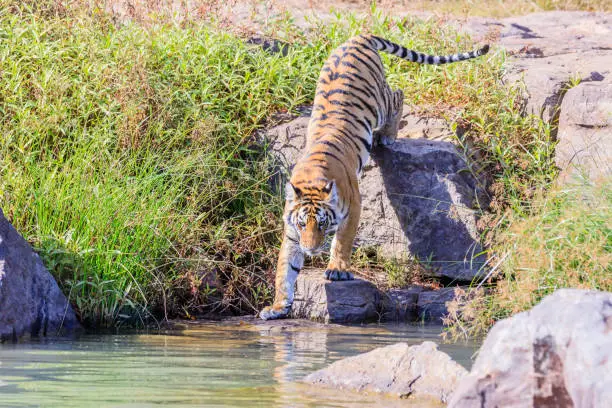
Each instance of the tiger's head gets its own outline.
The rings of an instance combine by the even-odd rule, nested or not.
[[[299,244],[303,252],[311,256],[319,254],[322,250],[326,235],[335,232],[341,219],[337,189],[333,180],[321,187],[305,187],[299,188],[291,183],[287,183],[286,196],[289,206],[285,221],[298,232]]]

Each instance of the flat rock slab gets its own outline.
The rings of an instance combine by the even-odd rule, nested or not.
[[[462,380],[449,403],[450,408],[471,408],[476,406],[485,408],[504,407],[602,408],[612,406],[612,293],[574,289],[560,289],[545,298],[532,309],[496,323],[487,336],[469,375]]]
[[[384,294],[372,283],[358,278],[350,281],[328,281],[323,277],[324,269],[304,269],[297,278],[294,301],[291,312],[291,318],[303,318],[330,323],[357,323],[379,321],[381,316]]]
[[[411,346],[406,343],[401,343],[379,348],[369,352],[340,360],[321,370],[315,372],[305,377],[303,381],[314,385],[365,392],[386,393],[401,397],[412,396],[419,397],[426,396],[434,398],[445,403],[460,381],[468,373],[463,367],[454,361],[446,354],[438,350],[435,343],[427,341],[419,345]]]
[[[0,208],[0,342],[7,341],[15,341],[28,336],[32,337],[66,335],[80,329],[80,325],[72,309],[54,279],[44,266],[41,260],[31,247],[20,235],[4,216]]]
[[[415,285],[405,288],[382,291],[372,283],[359,278],[349,281],[328,281],[323,277],[324,269],[315,269],[309,268],[303,270],[298,276],[294,301],[291,312],[290,317],[296,319],[307,319],[319,322],[330,323],[402,322],[424,322],[440,324],[448,312],[446,302],[453,300],[455,296],[455,288],[451,287],[434,290],[429,290],[421,286]],[[280,321],[271,321],[272,326],[285,325],[290,326],[297,323],[284,323]]]

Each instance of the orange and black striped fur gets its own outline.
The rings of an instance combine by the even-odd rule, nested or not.
[[[272,306],[264,308],[259,314],[262,319],[273,319],[287,316],[293,302],[294,284],[304,262],[304,254],[313,255],[320,253],[326,234],[335,234],[331,244],[330,259],[324,276],[330,280],[349,280],[354,278],[349,271],[351,251],[359,220],[361,208],[358,180],[364,165],[368,160],[373,144],[387,145],[393,143],[397,135],[403,104],[403,91],[391,89],[387,83],[378,51],[383,51],[413,62],[425,64],[442,64],[474,58],[488,53],[488,46],[473,52],[444,56],[432,56],[410,50],[379,37],[362,35],[352,38],[334,51],[321,69],[308,130],[306,149],[294,168],[288,185],[284,214],[285,230],[277,267],[275,300]]]

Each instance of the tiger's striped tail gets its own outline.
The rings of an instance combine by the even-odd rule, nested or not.
[[[392,54],[403,59],[422,64],[434,64],[436,65],[456,62],[479,57],[488,53],[489,49],[489,45],[488,44],[479,49],[474,51],[443,56],[428,55],[423,53],[411,50],[380,37],[374,36],[370,36],[370,44],[377,50]]]

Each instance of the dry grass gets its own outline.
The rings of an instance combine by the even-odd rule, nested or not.
[[[530,308],[556,289],[568,287],[612,291],[612,196],[611,183],[609,179],[595,186],[577,186],[558,189],[535,199],[532,205],[533,213],[527,217],[510,216],[510,228],[498,234],[496,251],[501,261],[498,277],[499,281],[487,292],[481,288],[464,292],[458,301],[451,308],[451,313],[447,323],[451,325],[449,335],[454,336],[482,336],[495,321]]]

